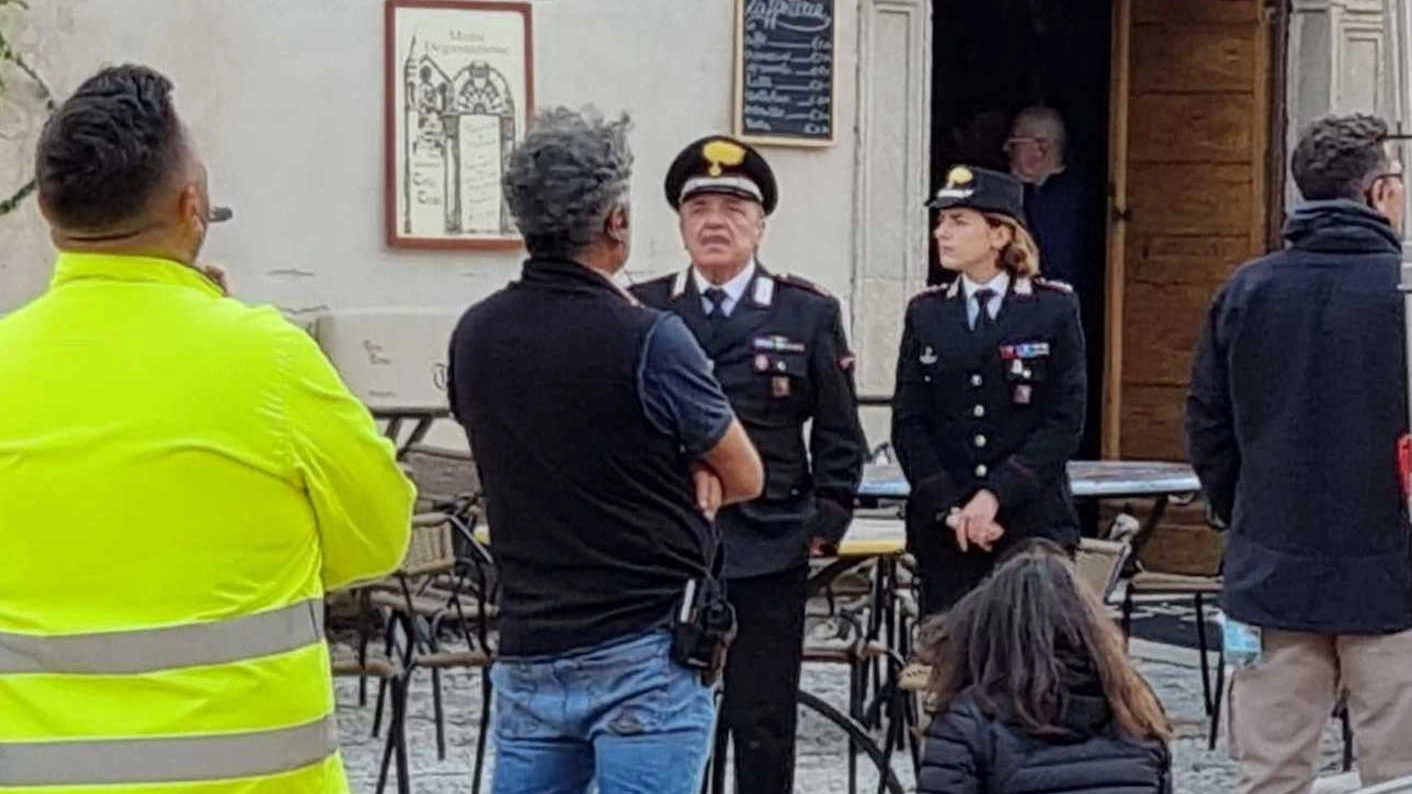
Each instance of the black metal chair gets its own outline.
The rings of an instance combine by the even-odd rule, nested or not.
[[[413,536],[404,565],[387,580],[365,588],[364,597],[369,605],[383,616],[384,648],[391,655],[399,629],[405,640],[400,658],[409,686],[418,669],[430,670],[438,759],[446,756],[445,717],[442,693],[442,672],[453,669],[473,669],[480,674],[482,701],[472,792],[480,792],[489,731],[492,695],[489,671],[495,656],[496,590],[498,583],[490,553],[474,536],[480,520],[480,500],[473,496],[438,505],[437,510],[414,517]],[[373,729],[375,736],[380,730],[383,707],[390,688],[386,680],[380,683]],[[443,648],[442,639],[450,629],[465,645],[465,650]],[[372,633],[365,630],[360,639],[360,651],[365,654]]]
[[[397,773],[397,791],[401,794],[411,794],[411,778],[409,769],[405,727],[407,708],[407,673],[395,657],[349,649],[331,642],[331,671],[335,678],[358,678],[362,682],[371,677],[380,681],[391,694],[391,712],[390,723],[379,771],[376,794],[383,794],[388,780],[390,768],[395,764]]]

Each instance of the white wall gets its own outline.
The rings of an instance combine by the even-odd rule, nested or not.
[[[1305,125],[1329,113],[1373,113],[1396,122],[1401,116],[1400,87],[1404,80],[1398,66],[1398,21],[1403,0],[1294,0],[1290,22],[1286,96],[1289,115],[1286,131],[1287,151],[1292,152]],[[1286,202],[1290,207],[1300,199],[1292,179],[1287,181]]]
[[[518,270],[519,254],[406,252],[385,247],[383,227],[383,2],[376,0],[42,0],[33,4],[20,45],[63,95],[104,63],[145,62],[168,73],[178,85],[177,100],[209,162],[214,200],[236,208],[236,221],[213,229],[206,257],[230,268],[238,295],[252,302],[272,302],[294,315],[313,315],[330,308],[468,304],[508,282]],[[533,2],[537,104],[594,104],[610,113],[624,108],[635,117],[635,249],[629,274],[637,279],[679,268],[684,262],[673,216],[662,197],[661,178],[678,148],[704,134],[730,130],[733,0],[539,0]],[[764,252],[766,265],[815,279],[848,303],[853,280],[857,26],[856,4],[840,0],[838,145],[823,150],[765,149],[781,182],[782,202],[768,229]],[[0,312],[12,309],[43,291],[53,258],[32,200],[20,214],[0,221]],[[0,125],[0,194],[26,173],[38,119],[16,118]]]

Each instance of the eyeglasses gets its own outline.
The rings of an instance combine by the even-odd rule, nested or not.
[[[1027,144],[1039,145],[1048,141],[1044,138],[1029,136],[1016,136],[1006,140],[1002,148],[1005,152],[1009,152],[1020,145]]]

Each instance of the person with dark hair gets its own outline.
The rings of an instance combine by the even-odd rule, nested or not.
[[[209,224],[230,215],[209,202],[204,165],[172,102],[173,83],[145,66],[106,68],[82,84],[45,124],[36,158],[39,201],[59,254],[50,292],[0,321],[0,557],[6,565],[0,596],[0,714],[6,715],[0,757],[0,789],[127,792],[239,790],[256,794],[296,791],[348,792],[335,734],[333,693],[322,623],[325,592],[383,576],[399,565],[408,541],[413,490],[366,409],[349,393],[309,335],[269,308],[251,308],[226,296],[223,272],[198,264]]]
[[[926,731],[918,784],[918,794],[1056,794],[1063,791],[1102,794],[1171,794],[1170,725],[1155,694],[1127,659],[1123,639],[1097,596],[1079,580],[1065,549],[1047,540],[1033,539],[1013,549],[989,580],[966,596],[948,614],[925,623],[919,635],[920,658],[932,668],[924,697],[936,715]]]
[[[1022,185],[1008,174],[958,165],[929,205],[939,211],[934,235],[942,265],[957,275],[949,286],[932,288],[915,297],[908,306],[899,354],[893,407],[892,440],[912,492],[907,505],[907,542],[918,563],[924,614],[934,614],[950,607],[991,572],[997,556],[1027,537],[1047,537],[1071,549],[1078,545],[1079,533],[1066,467],[1081,438],[1086,394],[1086,359],[1077,298],[1067,284],[1039,278],[1040,254],[1023,222]]]
[[[1249,794],[1309,792],[1318,760],[1320,734],[1341,692],[1346,692],[1359,768],[1365,786],[1412,774],[1412,541],[1399,465],[1399,442],[1408,431],[1405,311],[1398,287],[1405,192],[1401,166],[1389,152],[1387,123],[1369,115],[1321,118],[1303,132],[1292,156],[1292,174],[1304,198],[1285,223],[1286,249],[1242,266],[1214,296],[1196,354],[1186,412],[1187,449],[1215,516],[1228,527],[1224,567],[1227,658],[1239,663],[1231,685],[1229,725],[1232,755],[1241,762],[1240,791]]]
[[[451,406],[467,432],[486,493],[501,584],[500,655],[491,673],[495,688],[495,794],[628,794],[695,794],[701,784],[715,713],[712,689],[732,626],[714,575],[719,539],[713,521],[719,507],[755,498],[763,488],[762,464],[691,333],[677,316],[644,307],[611,279],[625,266],[630,251],[628,123],[558,108],[543,113],[510,159],[503,181],[508,204],[530,252],[520,280],[467,310],[451,339]],[[698,622],[699,615],[725,615],[722,621]]]

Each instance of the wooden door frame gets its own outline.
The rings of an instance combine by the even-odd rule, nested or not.
[[[1110,87],[1109,183],[1107,240],[1108,247],[1105,295],[1105,341],[1101,443],[1101,456],[1105,459],[1116,459],[1120,456],[1124,298],[1128,209],[1127,205],[1131,60],[1132,0],[1113,0]]]
[[[1110,96],[1109,182],[1105,329],[1102,398],[1101,456],[1105,459],[1121,458],[1123,390],[1124,322],[1128,230],[1129,108],[1131,97],[1133,0],[1113,0]],[[1263,194],[1254,201],[1250,230],[1252,251],[1272,250],[1281,244],[1284,208],[1287,113],[1285,96],[1289,13],[1288,0],[1262,0],[1256,63],[1254,108],[1266,108],[1268,123],[1253,125],[1252,158],[1252,187]]]
[[[1283,247],[1283,229],[1286,207],[1288,141],[1288,75],[1291,4],[1289,0],[1265,0],[1265,30],[1268,37],[1269,59],[1268,99],[1270,114],[1267,134],[1266,183],[1267,224],[1265,248],[1269,252]]]

